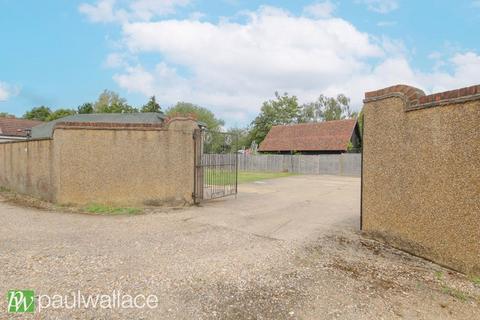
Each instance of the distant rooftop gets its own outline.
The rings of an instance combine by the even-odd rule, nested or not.
[[[65,117],[36,126],[32,128],[32,139],[51,138],[53,135],[53,131],[56,124],[62,122],[84,122],[107,123],[163,123],[166,116],[162,113],[104,113],[100,114],[78,114]]]
[[[355,119],[346,120],[324,121],[324,122],[274,126],[268,133],[264,141],[260,144],[259,151],[268,152],[297,151],[346,151],[357,123]]]
[[[10,117],[0,117],[0,135],[4,136],[17,137],[27,137],[27,131],[33,127],[43,123],[44,122],[32,120],[21,119]]]

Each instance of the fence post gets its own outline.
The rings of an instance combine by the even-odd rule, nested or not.
[[[343,157],[344,153],[340,154],[339,161],[339,175],[344,175],[344,155]]]
[[[348,153],[343,154],[335,154],[303,155],[275,154],[267,155],[239,155],[238,165],[240,171],[245,171],[260,172],[264,171],[269,172],[287,172],[303,174],[313,174],[350,175],[359,176],[361,172],[359,168],[361,159],[354,154]],[[215,157],[221,158],[221,154]]]

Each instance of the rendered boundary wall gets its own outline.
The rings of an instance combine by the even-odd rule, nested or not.
[[[165,203],[192,203],[194,158],[193,130],[199,127],[192,118],[172,118],[161,124],[72,123],[60,123],[56,125],[52,140],[17,142],[0,144],[0,185],[20,193],[32,195],[56,203],[82,205],[92,203],[115,205],[159,205]]]
[[[50,201],[54,201],[55,197],[55,186],[53,164],[53,140],[48,139],[46,140],[18,141],[12,141],[0,143],[0,186],[6,188],[16,191],[20,193],[27,194]]]
[[[363,177],[362,184],[362,229],[368,234],[399,248],[457,270],[467,273],[480,274],[480,85],[427,96],[420,90],[409,86],[400,85],[366,93],[364,109]]]

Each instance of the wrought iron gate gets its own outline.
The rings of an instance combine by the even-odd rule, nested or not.
[[[195,157],[194,184],[194,200],[196,204],[203,200],[207,200],[219,198],[237,194],[238,186],[238,137],[234,134],[197,129],[194,134]]]

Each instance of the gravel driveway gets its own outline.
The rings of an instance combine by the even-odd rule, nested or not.
[[[210,202],[198,207],[179,209],[153,209],[147,214],[135,216],[100,216],[43,211],[20,207],[0,201],[0,291],[4,297],[9,289],[35,289],[35,294],[66,295],[79,290],[84,294],[109,294],[114,290],[133,295],[157,295],[159,306],[153,309],[51,309],[30,315],[6,313],[6,299],[0,299],[0,318],[67,319],[366,319],[480,319],[480,288],[464,276],[362,237],[358,232],[360,180],[356,178],[320,176],[295,176],[242,185],[237,199],[228,198]]]

